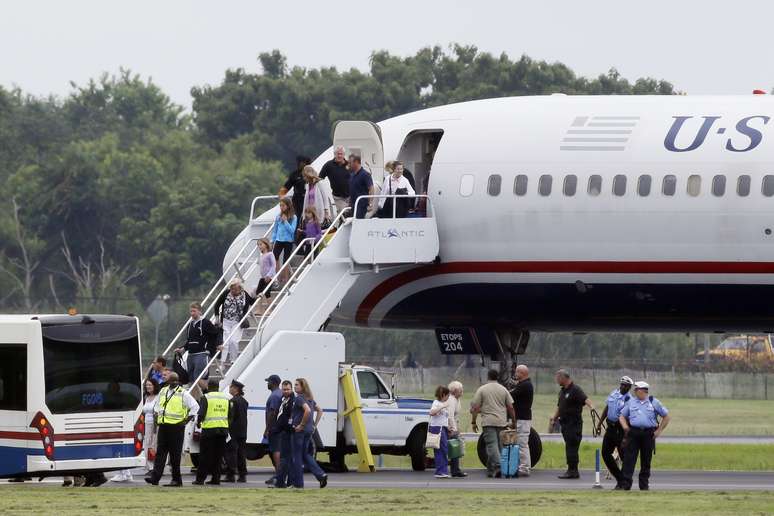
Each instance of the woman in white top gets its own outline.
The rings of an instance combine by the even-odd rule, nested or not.
[[[435,478],[449,478],[448,465],[448,422],[449,418],[448,403],[450,391],[446,386],[438,386],[435,392],[435,400],[432,405],[430,411],[430,419],[428,431],[433,434],[440,434],[440,448],[434,449],[435,471]]]
[[[156,429],[154,421],[154,407],[160,387],[158,383],[152,379],[147,379],[144,384],[145,398],[143,409],[145,428],[143,447],[146,457],[146,476],[152,472],[154,464],[156,448]]]
[[[385,177],[381,190],[381,194],[386,195],[406,195],[415,196],[415,192],[407,178],[403,174],[404,168],[402,162],[398,161],[390,162],[391,166],[390,174]],[[410,198],[399,198],[397,199],[379,198],[379,207],[381,210],[381,216],[385,218],[393,218],[393,201],[395,201],[395,218],[401,218],[405,217],[409,209],[414,204],[414,200]]]
[[[304,167],[302,174],[307,184],[306,191],[304,198],[303,212],[309,207],[313,207],[320,221],[332,221],[336,214],[336,210],[332,194],[327,180],[321,180],[317,172],[312,166],[308,165]]]

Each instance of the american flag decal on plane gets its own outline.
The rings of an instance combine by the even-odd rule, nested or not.
[[[640,118],[636,116],[576,116],[568,130],[567,130],[560,146],[560,151],[623,151],[630,137]]]

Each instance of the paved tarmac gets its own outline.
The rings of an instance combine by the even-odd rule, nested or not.
[[[462,479],[435,479],[431,471],[419,472],[384,468],[374,473],[366,474],[353,472],[329,475],[328,488],[358,488],[381,489],[387,488],[410,489],[459,489],[564,490],[584,490],[593,488],[595,475],[593,471],[582,471],[580,480],[560,480],[556,477],[562,471],[535,469],[529,478],[507,479],[487,479],[484,469],[468,470],[469,477]],[[754,490],[774,490],[774,472],[674,471],[661,471],[655,470],[651,479],[651,490],[695,490],[718,491]],[[266,468],[250,468],[247,483],[237,484],[223,483],[220,488],[266,488],[264,482],[269,476],[270,471]],[[144,483],[142,470],[136,470],[133,481],[120,483],[108,482],[105,487],[151,487]],[[33,481],[20,484],[11,484],[3,480],[0,485],[35,486],[61,484],[61,478],[50,478],[41,482]],[[307,487],[317,489],[318,485],[313,477],[307,473],[305,480]],[[604,490],[612,490],[615,482],[605,479],[602,472],[602,485]],[[190,486],[194,478],[191,474],[183,474],[184,485]],[[161,481],[162,485],[170,480],[166,474]],[[205,485],[199,489],[216,489]]]

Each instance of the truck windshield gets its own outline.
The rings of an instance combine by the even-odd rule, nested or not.
[[[141,398],[141,364],[135,320],[128,318],[122,318],[118,320],[93,322],[89,324],[68,324],[43,326],[43,345],[46,406],[55,414],[109,411],[136,410]]]

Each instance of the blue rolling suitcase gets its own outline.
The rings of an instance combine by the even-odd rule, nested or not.
[[[519,445],[514,444],[504,446],[501,452],[501,475],[505,478],[514,478],[518,477],[519,461]]]

